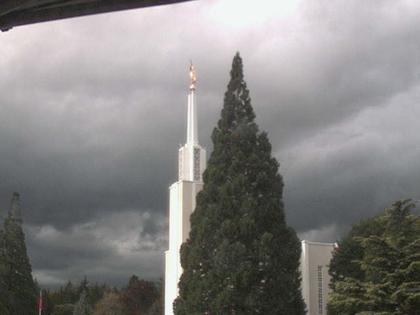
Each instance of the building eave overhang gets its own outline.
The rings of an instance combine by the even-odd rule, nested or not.
[[[0,31],[6,31],[16,26],[18,26],[69,18],[103,13],[156,6],[173,4],[193,0],[4,0],[0,2]]]

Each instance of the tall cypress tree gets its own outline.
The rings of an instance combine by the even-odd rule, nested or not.
[[[4,222],[4,238],[5,260],[6,269],[5,276],[5,283],[8,293],[7,307],[10,313],[14,315],[31,315],[36,313],[36,300],[37,296],[36,287],[31,274],[32,270],[27,253],[24,234],[22,227],[22,220],[20,214],[19,197],[19,193],[14,193],[12,201],[12,206],[7,217]]]
[[[286,225],[282,199],[283,181],[278,171],[279,164],[271,155],[271,147],[266,132],[260,132],[254,120],[255,116],[243,74],[242,60],[238,52],[234,57],[228,86],[220,119],[212,134],[214,149],[209,159],[207,168],[203,176],[204,184],[203,190],[197,195],[197,206],[191,217],[191,230],[188,241],[181,248],[181,263],[184,271],[179,284],[180,294],[174,305],[176,315],[188,315],[209,314],[213,315],[244,314],[298,315],[304,314],[304,304],[301,296],[299,267],[300,251],[300,243],[294,230]]]

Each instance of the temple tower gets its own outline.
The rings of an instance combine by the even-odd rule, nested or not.
[[[202,175],[206,165],[206,151],[199,145],[198,138],[197,113],[195,99],[196,74],[192,63],[190,69],[190,83],[188,96],[187,117],[187,136],[186,143],[179,149],[178,156],[178,181],[172,184],[169,189],[170,196],[169,205],[169,248],[165,253],[165,315],[173,315],[173,303],[178,295],[178,285],[182,272],[182,268],[180,262],[180,248],[183,242],[188,238],[190,230],[190,215],[194,211],[196,202],[196,195],[203,188]]]

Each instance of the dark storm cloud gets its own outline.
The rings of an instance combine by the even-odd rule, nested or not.
[[[92,281],[106,281],[121,285],[125,282],[130,275],[134,273],[149,279],[157,279],[161,276],[162,266],[159,259],[166,246],[167,240],[166,235],[161,232],[167,229],[166,219],[160,215],[148,212],[141,214],[136,211],[120,211],[92,219],[82,224],[73,225],[71,228],[60,230],[51,225],[33,226],[27,226],[26,230],[29,237],[28,246],[32,261],[35,266],[39,266],[35,271],[35,276],[42,282],[49,282],[53,285],[64,282],[68,279],[78,279],[85,274]],[[153,229],[155,233],[150,234]]]
[[[260,117],[275,133],[273,142],[283,146],[290,145],[307,138],[325,127],[347,119],[367,107],[382,105],[396,94],[403,92],[418,84],[420,71],[420,43],[417,35],[420,31],[419,10],[401,2],[375,1],[367,3],[361,11],[359,1],[331,1],[327,4],[316,1],[303,3],[300,22],[287,29],[278,31],[278,36],[274,36],[275,30],[271,29],[273,35],[270,40],[262,41],[256,53],[251,57],[252,61],[258,62],[258,66],[250,68],[247,62],[250,83],[255,100],[265,108]]]
[[[420,170],[416,167],[420,152],[417,118],[420,114],[420,108],[417,101],[420,97],[420,88],[416,87],[389,100],[380,107],[368,108],[362,111],[354,118],[344,123],[325,129],[312,137],[310,141],[301,143],[288,151],[284,159],[286,165],[284,173],[289,185],[286,189],[286,202],[289,206],[289,221],[305,235],[324,241],[328,234],[330,241],[340,238],[351,224],[377,213],[398,199],[412,198],[417,199],[419,194]]]
[[[154,278],[160,277],[167,234],[168,185],[176,179],[177,147],[185,138],[186,94],[188,85],[187,66],[192,58],[198,71],[199,141],[211,150],[210,134],[220,112],[232,57],[238,49],[244,58],[245,74],[260,128],[268,131],[275,155],[281,162],[280,172],[285,176],[285,197],[288,219],[302,237],[317,241],[335,241],[353,222],[375,213],[395,199],[418,196],[420,176],[417,163],[420,157],[418,121],[419,113],[420,47],[420,6],[414,1],[374,1],[361,4],[357,1],[302,1],[297,6],[276,2],[255,8],[254,2],[241,2],[242,15],[236,14],[235,1],[199,1],[174,6],[124,12],[17,28],[0,35],[0,204],[3,216],[8,207],[11,191],[21,191],[29,250],[35,271],[41,283],[54,284],[86,275],[95,279],[121,283],[132,273]]]

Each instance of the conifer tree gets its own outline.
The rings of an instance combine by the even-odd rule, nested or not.
[[[76,303],[82,291],[78,291],[78,288],[70,281],[68,281],[65,285],[64,287],[60,288],[59,301],[56,301],[56,304],[69,304]]]
[[[117,293],[113,292],[109,292],[104,295],[102,299],[98,301],[94,308],[93,315],[125,315],[128,313],[127,312],[121,300],[121,296]]]
[[[74,309],[74,305],[69,303],[65,303],[67,304],[63,304],[55,305],[54,308],[52,315],[73,315]]]
[[[20,214],[19,197],[19,193],[14,193],[13,196],[11,209],[7,217],[4,222],[4,242],[6,270],[5,275],[5,282],[8,293],[7,309],[8,307],[10,314],[17,315],[31,315],[36,313],[36,308],[37,290],[32,275],[32,270],[26,249],[24,233],[22,227],[22,220]]]
[[[77,303],[75,304],[73,312],[73,315],[90,315],[91,313],[91,308],[87,300],[87,295],[86,291],[82,291],[80,295],[80,297]]]
[[[150,309],[154,302],[158,297],[159,293],[154,283],[152,282],[141,279],[134,275],[132,275],[129,280],[127,287],[123,291],[121,296],[123,304],[126,308],[126,315],[136,315],[145,314]]]
[[[228,86],[220,119],[212,134],[214,148],[203,176],[204,188],[198,195],[196,208],[191,217],[191,230],[188,241],[181,248],[181,263],[184,271],[179,284],[180,294],[174,305],[175,315],[188,315],[209,314],[216,315],[245,314],[300,315],[304,314],[304,304],[301,296],[299,267],[300,251],[300,243],[294,230],[286,225],[282,199],[283,181],[278,171],[279,164],[271,155],[271,147],[266,132],[260,132],[254,120],[255,116],[243,74],[242,60],[238,52],[234,57]]]
[[[5,242],[4,235],[2,229],[0,229],[0,293],[1,291],[0,298],[0,314],[5,315],[10,315],[8,308],[9,293],[7,289],[7,281],[6,283],[7,275],[7,271],[6,258],[5,247],[4,240]]]
[[[395,202],[392,207],[375,217],[355,225],[334,254],[330,267],[330,271],[332,275],[331,292],[328,308],[328,314],[333,315],[379,314],[390,315],[417,315],[420,308],[420,217],[411,213],[414,204],[409,200]]]

